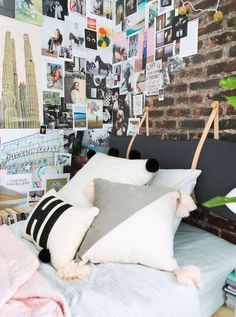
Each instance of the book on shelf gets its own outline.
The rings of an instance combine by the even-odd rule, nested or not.
[[[6,208],[2,210],[0,210],[0,225],[4,224],[9,225],[22,220],[26,220],[33,209],[34,207],[34,205],[35,204],[24,207],[18,207]]]

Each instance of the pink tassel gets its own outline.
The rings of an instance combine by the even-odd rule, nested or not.
[[[176,216],[179,217],[184,218],[189,216],[190,212],[196,209],[197,208],[193,200],[190,196],[186,194],[182,191],[179,192],[180,196],[179,199],[179,203],[176,212]]]
[[[65,280],[84,279],[88,277],[91,271],[91,266],[85,264],[84,265],[82,261],[78,262],[72,261],[66,265],[61,269],[60,268],[57,272],[57,276],[62,279]]]
[[[185,267],[180,267],[174,270],[173,272],[175,275],[179,283],[188,285],[192,283],[193,282],[198,289],[199,287],[199,289],[203,287],[203,284],[201,276],[200,269],[196,266],[183,266]]]

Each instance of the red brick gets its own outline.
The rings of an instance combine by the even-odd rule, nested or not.
[[[193,119],[191,120],[192,119],[188,120],[179,121],[179,127],[182,128],[194,129],[195,128],[204,128],[205,126],[205,121],[203,120],[199,120],[195,119],[194,121]]]
[[[162,120],[160,121],[156,121],[155,123],[157,128],[162,128],[171,129],[176,128],[176,121],[174,120]]]
[[[177,117],[188,116],[190,113],[190,109],[176,108],[172,108],[174,109],[169,109],[167,112],[167,116],[173,117]]]

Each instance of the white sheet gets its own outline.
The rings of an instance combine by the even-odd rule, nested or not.
[[[40,269],[41,273],[48,278],[49,281],[64,294],[72,312],[72,316],[85,317],[182,317],[208,317],[222,305],[223,301],[223,294],[222,290],[227,274],[235,267],[236,259],[236,246],[229,243],[206,232],[185,224],[181,224],[176,236],[175,243],[175,254],[180,265],[185,265],[194,264],[200,267],[205,285],[205,289],[198,291],[193,285],[185,286],[177,283],[175,278],[172,274],[137,265],[117,264],[106,264],[96,265],[87,281],[77,281],[65,282],[56,278],[54,269],[49,265],[45,264],[41,264]],[[20,234],[20,227],[24,223],[22,222],[12,226],[14,232],[18,235]],[[26,241],[30,246],[34,252],[37,252],[33,245]]]

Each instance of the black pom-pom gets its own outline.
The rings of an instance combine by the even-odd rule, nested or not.
[[[88,159],[92,158],[92,155],[93,157],[96,153],[96,151],[90,149],[87,153],[87,157]]]
[[[129,159],[132,159],[130,160],[135,159],[141,159],[141,153],[139,151],[134,149],[135,150],[131,150],[129,155]]]
[[[152,158],[150,159],[148,159],[146,163],[146,167],[147,171],[151,172],[152,173],[157,172],[159,169],[159,161],[155,160],[157,159]]]
[[[111,156],[115,157],[119,157],[119,153],[120,154],[118,149],[116,148],[110,148],[108,151],[108,155]]]
[[[38,257],[41,261],[45,263],[49,263],[51,259],[51,257],[49,249],[43,249],[39,252]]]

